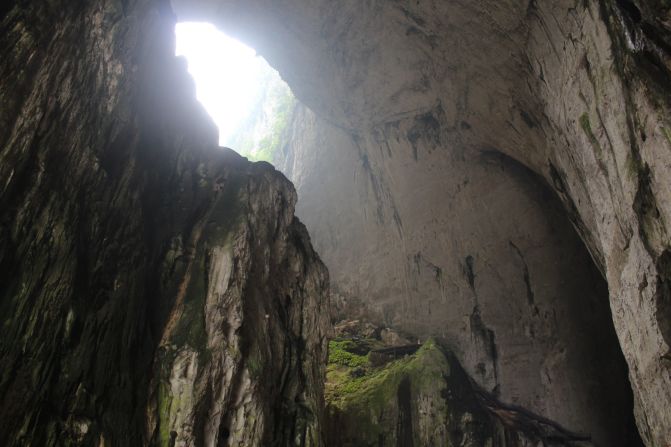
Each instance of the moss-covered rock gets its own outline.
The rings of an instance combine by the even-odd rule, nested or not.
[[[348,340],[331,341],[326,384],[327,416],[327,444],[335,446],[476,446],[525,446],[552,439],[555,445],[586,445],[580,436],[567,432],[557,425],[540,417],[500,403],[474,385],[453,354],[443,348],[434,339],[429,339],[414,353],[376,368],[365,361],[367,356],[354,354],[346,350],[360,348],[362,343]],[[363,374],[352,374],[363,369]]]
[[[440,347],[432,340],[428,340],[415,354],[388,363],[378,368],[365,364],[365,374],[356,378],[351,374],[365,357],[349,354],[342,347],[345,342],[331,342],[326,387],[327,409],[330,423],[329,440],[330,445],[357,446],[366,445],[450,445],[449,420],[455,419],[459,422],[465,412],[464,408],[448,407],[446,398],[447,382],[452,376],[452,366]]]

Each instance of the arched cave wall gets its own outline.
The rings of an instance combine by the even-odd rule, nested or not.
[[[474,250],[463,237],[484,230],[494,238],[478,240],[490,252],[499,243],[499,256],[491,271],[509,269],[508,274],[499,273],[511,294],[525,296],[514,249],[504,249],[506,237],[531,228],[515,205],[506,207],[494,197],[507,196],[509,178],[491,188],[469,186],[503,209],[489,218],[475,222],[442,240],[436,231],[446,223],[433,221],[424,214],[458,205],[446,200],[456,189],[459,181],[451,177],[453,159],[478,160],[481,153],[498,152],[513,158],[544,178],[561,200],[565,211],[606,281],[615,329],[630,371],[638,427],[647,445],[663,445],[671,435],[669,350],[668,223],[671,212],[668,176],[671,141],[669,137],[669,7],[654,1],[618,2],[610,1],[398,2],[318,1],[186,2],[173,1],[179,17],[208,19],[253,45],[282,73],[297,95],[326,125],[307,118],[306,125],[319,127],[309,149],[288,160],[287,170],[306,204],[299,206],[323,255],[334,272],[338,290],[371,302],[384,317],[385,303],[402,304],[396,312],[438,321],[440,293],[453,279],[465,297],[468,288],[458,265]],[[551,293],[574,295],[583,270]],[[565,252],[559,237],[536,256],[546,261],[555,248]],[[485,178],[481,162],[469,161],[464,172]],[[316,197],[343,198],[340,206],[324,209]],[[419,276],[431,274],[433,263],[445,276],[443,284]],[[556,272],[533,272],[534,276],[559,284]],[[523,258],[533,256],[533,243],[520,249]],[[349,249],[361,255],[349,268]],[[478,204],[465,201],[462,209],[475,210]],[[426,290],[417,294],[412,287],[420,282]],[[411,221],[427,224],[407,231]],[[360,239],[359,222],[368,230]],[[532,269],[549,263],[528,262]],[[459,310],[458,315],[468,315],[472,308]],[[343,149],[347,161],[334,154]],[[542,238],[543,230],[527,239]],[[322,188],[313,178],[325,179]]]
[[[628,399],[617,379],[617,351],[600,330],[607,326],[603,284],[566,223],[567,215],[606,281],[614,327],[629,368],[638,428],[648,446],[665,445],[670,431],[669,342],[669,167],[668,8],[663,2],[444,2],[255,0],[251,1],[174,1],[179,17],[211,20],[255,46],[278,69],[313,113],[301,107],[284,167],[304,194],[299,209],[314,229],[316,242],[334,268],[337,291],[370,304],[372,316],[421,336],[440,336],[458,353],[468,371],[483,387],[607,444],[619,434],[604,429],[609,418],[626,422],[624,411],[607,414],[608,404]],[[227,445],[321,445],[323,440],[322,387],[327,331],[327,275],[302,225],[293,216],[296,194],[290,183],[265,163],[251,164],[216,145],[216,131],[196,102],[183,62],[173,57],[173,14],[166,1],[106,0],[85,4],[57,0],[42,4],[20,0],[0,7],[0,180],[0,315],[4,329],[0,345],[0,442],[6,445]],[[486,437],[505,431],[480,409],[474,413],[489,425]],[[462,379],[457,390],[472,394],[468,377]],[[317,202],[321,196],[334,201],[329,210]],[[553,202],[556,194],[562,200],[563,214]],[[525,445],[505,437],[504,446]]]
[[[369,139],[340,130],[299,106],[287,145],[286,166],[279,166],[296,185],[299,196],[297,212],[304,221],[331,274],[333,305],[345,307],[341,314],[350,320],[362,318],[416,337],[437,337],[454,351],[472,378],[505,402],[514,403],[549,418],[574,431],[591,434],[597,445],[630,445],[626,434],[632,430],[632,404],[626,368],[612,324],[606,285],[555,196],[543,179],[500,152],[459,150],[457,130],[440,128],[440,110],[386,124]],[[355,301],[362,301],[362,309],[356,311]]]

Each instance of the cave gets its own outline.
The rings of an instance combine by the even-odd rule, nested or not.
[[[10,446],[397,446],[531,446],[664,447],[671,443],[671,238],[666,226],[671,217],[671,8],[661,0],[377,2],[346,0],[120,0],[36,3],[20,0],[0,6],[0,321],[0,444]],[[180,22],[206,22],[252,48],[279,73],[281,120],[255,117],[230,140],[222,140],[223,128],[196,99],[197,85],[176,49],[175,25]]]

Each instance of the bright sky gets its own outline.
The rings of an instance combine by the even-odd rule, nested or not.
[[[198,100],[202,103],[220,129],[219,145],[226,145],[229,138],[235,130],[248,116],[260,93],[259,87],[264,74],[272,69],[263,58],[257,56],[254,50],[219,31],[210,23],[177,23],[176,28],[176,55],[186,56],[188,63],[188,70],[195,79]]]

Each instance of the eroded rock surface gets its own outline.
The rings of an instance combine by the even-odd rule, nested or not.
[[[327,273],[311,246],[306,230],[293,215],[295,194],[289,182],[266,164],[252,165],[240,159],[230,165],[215,182],[219,194],[202,215],[193,231],[194,240],[185,245],[179,237],[172,240],[165,267],[169,272],[178,269],[183,273],[175,277],[176,300],[164,330],[155,360],[148,418],[148,438],[160,445],[169,444],[174,437],[177,445],[296,445],[321,446],[323,368],[326,351],[324,343],[328,331],[327,308]],[[191,260],[182,266],[183,258],[190,255],[185,247],[191,247]]]
[[[386,322],[446,336],[469,372],[488,390],[500,385],[503,400],[517,402],[575,429],[590,431],[604,445],[616,445],[609,405],[596,412],[586,391],[572,388],[583,378],[582,362],[570,360],[614,349],[613,336],[604,348],[588,334],[610,317],[627,364],[634,396],[637,425],[647,446],[666,445],[671,437],[671,383],[668,267],[670,200],[669,78],[671,20],[668,3],[656,1],[434,1],[416,2],[302,1],[174,1],[179,17],[209,19],[254,45],[281,73],[297,95],[317,116],[305,116],[293,140],[304,146],[292,152],[285,167],[305,204],[298,208],[333,274],[337,293],[366,301]],[[588,251],[591,262],[565,225],[553,222],[543,202],[534,206],[532,184],[485,160],[514,159],[544,179]],[[607,283],[610,311],[600,302],[589,264],[594,264]],[[523,378],[515,361],[527,358],[534,365]]]
[[[301,197],[298,207],[330,269],[335,303],[348,302],[338,313],[352,319],[364,315],[381,325],[395,328],[419,338],[436,337],[451,347],[474,380],[505,402],[517,404],[596,438],[605,445],[618,445],[631,429],[631,398],[628,394],[627,374],[612,324],[606,286],[547,184],[518,163],[493,151],[451,154],[441,145],[456,144],[449,130],[435,128],[432,138],[409,139],[419,124],[415,118],[401,120],[381,131],[380,140],[360,141],[305,110],[299,110],[284,170],[296,183]],[[354,305],[357,296],[367,304],[366,310]],[[419,125],[434,121],[433,115],[426,115]],[[324,164],[332,168],[327,173],[320,169]],[[420,155],[415,160],[413,146]]]

